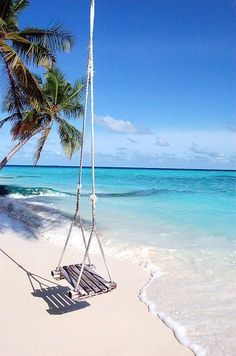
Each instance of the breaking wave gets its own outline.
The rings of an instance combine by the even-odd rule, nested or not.
[[[0,196],[10,195],[13,196],[17,197],[18,196],[22,197],[37,196],[72,196],[75,194],[71,193],[57,190],[51,188],[41,187],[23,187],[12,185],[0,185]]]
[[[21,197],[40,196],[74,196],[77,194],[45,187],[24,187],[13,185],[0,185],[0,196],[9,195],[13,197],[17,197],[17,196]],[[97,192],[97,197],[108,198],[126,198],[150,196],[172,193],[183,194],[193,194],[193,191],[189,190],[179,190],[161,189],[157,189],[153,188],[151,189],[135,190],[124,192],[113,192],[105,193]],[[82,196],[88,196],[92,193],[82,193]]]
[[[23,199],[16,199],[6,196],[0,198],[0,213],[6,214],[15,221],[15,220],[21,223],[25,226],[27,234],[23,237],[30,238],[43,238],[55,244],[63,244],[68,233],[70,227],[72,216],[61,211],[47,204],[37,203]],[[80,247],[80,241],[77,234],[81,232],[76,228],[70,239],[70,244],[77,247]],[[89,223],[84,219],[84,224],[86,231],[89,227]],[[74,226],[78,226],[76,222]]]
[[[151,188],[153,189],[137,190],[125,192],[104,193],[97,193],[97,196],[104,197],[112,198],[119,197],[137,197],[150,196],[168,193],[182,193],[191,194],[194,192],[190,190],[175,190],[163,189],[159,189]]]
[[[25,178],[39,178],[42,176],[34,175],[15,175],[11,176],[0,176],[0,179],[10,179]]]

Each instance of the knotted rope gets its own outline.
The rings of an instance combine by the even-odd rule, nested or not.
[[[90,31],[88,56],[87,73],[86,86],[85,105],[85,109],[83,121],[82,133],[81,142],[80,161],[79,176],[77,190],[77,194],[76,209],[65,243],[58,265],[57,270],[59,270],[65,251],[69,241],[74,224],[78,216],[79,222],[79,226],[81,229],[84,243],[85,247],[85,252],[80,272],[76,286],[74,291],[77,291],[81,280],[87,258],[90,265],[89,250],[93,236],[96,235],[98,243],[110,281],[112,281],[111,275],[106,259],[102,244],[99,236],[96,229],[96,204],[97,198],[95,188],[95,151],[94,128],[94,63],[93,48],[94,30],[95,8],[95,0],[91,0],[90,5]],[[82,187],[83,154],[84,148],[85,132],[88,108],[89,89],[90,87],[90,100],[91,122],[91,160],[92,182],[90,201],[91,201],[91,221],[92,223],[91,230],[87,244],[86,243],[85,234],[83,226],[81,219],[80,208],[80,202]]]

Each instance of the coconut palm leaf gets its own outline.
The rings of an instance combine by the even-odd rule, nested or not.
[[[72,156],[78,149],[79,149],[81,140],[81,132],[72,125],[71,125],[64,119],[58,116],[57,117],[56,119],[58,123],[58,130],[61,144],[63,148],[65,153],[70,160]]]
[[[78,101],[74,103],[69,103],[65,105],[63,105],[63,111],[62,109],[63,114],[67,117],[74,118],[79,117],[84,115],[84,107],[82,103],[81,105],[81,101]]]
[[[2,18],[5,22],[8,18],[8,17],[12,15],[12,1],[10,0],[0,0],[0,14],[1,20]]]
[[[5,74],[5,94],[2,101],[2,110],[8,112],[15,113],[20,111],[21,112],[32,110],[33,104],[36,99],[34,97],[30,97],[27,92],[23,90],[23,89],[18,82],[16,78],[13,75],[9,67],[9,72],[7,76]],[[10,82],[11,80],[10,85],[9,84],[9,80]],[[37,77],[36,80],[38,80]]]
[[[3,109],[5,109],[5,111],[12,112],[17,112],[20,117],[21,113],[21,112],[23,108],[22,97],[21,93],[23,92],[18,85],[17,80],[15,79],[13,71],[8,62],[5,61],[3,53],[0,52],[0,60],[2,59],[6,74],[8,79],[6,87],[4,89],[7,93],[7,94],[4,99],[3,104]]]
[[[0,17],[4,20],[6,24],[4,27],[5,29],[13,31],[18,31],[18,18],[17,18],[19,13],[24,6],[26,7],[25,1],[21,2],[22,1],[6,0],[0,0]]]
[[[17,122],[17,120],[13,125],[11,131],[13,139],[23,140],[21,139],[23,139],[37,130],[41,128],[42,130],[46,128],[51,123],[51,119],[48,115],[40,113],[35,110],[33,110],[29,112],[23,114],[23,119]]]
[[[70,103],[76,103],[76,101],[84,101],[85,93],[85,82],[83,81],[77,81],[74,86],[71,86],[70,89],[70,93],[66,93],[68,94],[65,96],[64,95],[64,100],[62,100],[63,104],[63,106],[65,106]]]
[[[1,29],[6,26],[6,22],[0,17],[0,29]]]
[[[32,27],[26,28],[19,32],[20,36],[29,40],[37,44],[41,43],[49,48],[53,52],[59,51],[66,52],[70,51],[74,43],[73,37],[70,32],[64,30],[63,25],[59,23],[55,23],[53,26],[45,30],[40,29]]]
[[[28,65],[31,64],[38,66],[42,66],[49,69],[55,62],[55,55],[50,51],[48,47],[44,46],[41,44],[36,44],[22,37],[19,34],[12,32],[5,36],[6,40],[8,40],[12,41],[12,46],[13,48],[17,53],[20,57],[22,61]]]
[[[65,79],[64,74],[57,68],[53,68],[47,72],[45,76],[46,81],[45,82],[43,86],[43,90],[48,101],[54,104],[56,104],[61,101],[61,97],[62,95],[66,95],[66,93],[68,90],[67,86],[71,86]]]
[[[75,85],[71,85],[65,78],[62,72],[56,68],[48,70],[44,81],[37,80],[43,91],[45,100],[42,102],[37,102],[37,106],[31,106],[30,111],[27,107],[27,105],[23,106],[28,109],[22,114],[22,120],[15,120],[11,131],[13,139],[18,139],[22,144],[17,144],[15,148],[5,158],[0,164],[0,170],[17,151],[35,135],[41,132],[41,136],[38,142],[38,146],[34,158],[35,165],[40,158],[44,145],[49,134],[49,127],[51,129],[54,123],[57,124],[60,141],[64,151],[69,158],[79,149],[81,140],[81,134],[79,130],[68,122],[65,118],[78,117],[82,116],[84,111],[83,100],[84,83],[78,81]],[[64,119],[63,114],[66,114]]]
[[[27,0],[17,0],[19,1],[15,1],[13,5],[13,9],[14,13],[18,15],[20,12],[29,6],[29,1]]]
[[[34,165],[37,165],[39,158],[40,160],[41,153],[42,151],[49,134],[51,130],[51,127],[49,127],[42,130],[41,136],[38,141],[36,150],[34,154]]]
[[[32,75],[26,65],[31,65],[42,66],[48,69],[52,67],[56,60],[54,52],[58,50],[63,51],[68,51],[71,47],[73,43],[73,39],[71,34],[63,29],[62,25],[57,23],[49,28],[43,29],[33,27],[20,30],[18,24],[18,16],[29,4],[29,0],[0,0],[0,62],[1,60],[8,76],[8,83],[12,92],[12,97],[14,97],[14,105],[9,105],[10,110],[17,109],[19,116],[23,109],[24,105],[21,101],[20,95],[22,90],[27,95],[29,103],[34,103],[34,107],[37,107],[37,101],[43,101],[43,94],[33,74]]]
[[[0,121],[0,128],[2,128],[2,126],[6,123],[12,122],[10,123],[17,121],[15,120],[19,120],[19,117],[17,113],[15,113],[7,117]]]
[[[12,47],[5,43],[0,43],[0,50],[5,63],[9,70],[8,74],[10,75],[12,80],[11,85],[15,86],[15,90],[17,86],[13,84],[17,81],[19,86],[24,88],[24,90],[28,92],[30,96],[34,96],[39,100],[43,101],[43,95],[40,87],[35,77],[23,63],[17,53]]]
[[[18,29],[18,16],[22,10],[23,10],[29,5],[29,1],[27,0],[0,0],[0,17],[4,20],[7,25],[7,27],[17,31]]]

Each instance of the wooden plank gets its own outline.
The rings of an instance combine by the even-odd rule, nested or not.
[[[94,294],[94,292],[83,280],[82,278],[79,285],[85,290],[87,294],[92,295]],[[67,266],[67,268],[69,272],[69,274],[73,276],[74,280],[75,278],[77,282],[78,279],[78,276],[77,275],[70,266]]]
[[[68,266],[64,266],[60,268],[61,272],[65,278],[68,282],[69,283],[71,284],[73,288],[75,288],[77,283],[77,278],[74,278],[74,277],[70,272],[68,269]],[[86,296],[87,294],[87,292],[80,286],[79,285],[78,292],[81,296]]]
[[[68,273],[73,279],[75,282],[74,288],[76,288],[78,278],[77,276],[69,266],[64,266],[64,269],[65,267]],[[85,287],[81,285],[83,284],[80,284],[79,287],[82,288],[83,292],[84,290],[84,295],[88,295],[88,291],[89,292],[87,288],[83,288]]]
[[[72,278],[72,276],[68,274],[66,267],[67,266],[64,266],[60,268],[60,271],[64,278],[74,287],[76,286],[76,280]]]
[[[107,291],[107,287],[102,283],[95,278],[94,279],[93,275],[84,268],[83,274],[97,286],[103,293]],[[76,266],[79,271],[80,271],[81,267],[81,265],[77,264],[74,266]]]
[[[94,271],[87,266],[85,266],[86,271],[87,271],[96,279],[100,282],[109,290],[111,289],[111,283],[106,281],[107,280],[105,280],[99,275]]]
[[[74,291],[70,290],[71,295],[70,298],[78,300],[83,298],[90,297],[100,294],[108,292],[117,287],[115,282],[109,282],[104,279],[97,273],[86,264],[83,271],[82,276],[76,295],[73,297]],[[76,265],[72,265],[60,267],[61,274],[68,282],[74,288],[76,287],[81,268],[82,264],[78,264]]]
[[[100,293],[102,292],[98,285],[88,278],[88,273],[85,273],[85,271],[83,271],[82,276],[83,281],[91,288],[93,289],[95,293]],[[75,264],[74,266],[74,270],[78,275],[79,277],[80,271],[80,270]]]
[[[95,284],[90,280],[88,278],[85,274],[84,271],[83,271],[81,279],[82,279],[84,283],[96,293],[101,293],[102,291],[98,288],[96,284]],[[80,269],[79,269],[74,265],[70,265],[70,268],[77,274],[78,278],[80,274]]]
[[[93,283],[95,283],[103,293],[107,291],[108,290],[107,286],[106,286],[93,276],[90,272],[86,271],[86,270],[85,268],[84,273],[92,282],[93,280]]]

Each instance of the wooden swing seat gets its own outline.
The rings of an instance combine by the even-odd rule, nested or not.
[[[56,279],[66,279],[69,284],[74,288],[69,291],[69,297],[74,300],[84,299],[85,298],[95,296],[101,294],[107,293],[116,288],[117,284],[114,282],[109,282],[99,275],[92,269],[90,265],[85,265],[79,287],[77,291],[73,290],[76,288],[77,280],[78,280],[82,264],[71,265],[67,266],[59,267],[59,269],[51,272],[53,277]]]

